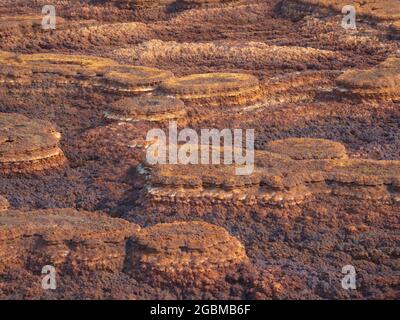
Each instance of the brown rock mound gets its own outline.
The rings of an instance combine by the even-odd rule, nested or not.
[[[8,200],[4,197],[0,195],[0,212],[3,211],[7,210],[9,208],[9,204]]]
[[[341,12],[342,8],[347,5],[351,5],[355,6],[358,14],[362,16],[366,16],[374,18],[380,20],[396,20],[400,19],[400,5],[399,1],[395,0],[369,0],[350,2],[346,0],[290,0],[298,3],[318,6],[332,9],[338,12]]]
[[[208,106],[219,107],[223,105],[246,105],[254,102],[260,99],[261,93],[258,79],[251,75],[246,74],[224,73],[210,73],[206,74],[195,74],[180,78],[175,78],[168,80],[161,84],[161,89],[165,94],[172,95],[182,100],[190,106],[201,106],[206,105]]]
[[[134,267],[135,274],[167,285],[172,283],[184,286],[191,285],[196,287],[206,283],[211,284],[217,279],[223,278],[227,271],[234,270],[240,265],[248,262],[245,249],[241,242],[232,236],[223,228],[199,221],[179,222],[160,224],[144,229],[136,236],[131,251],[130,261]]]
[[[337,181],[345,183],[354,183],[360,185],[374,186],[377,185],[388,185],[399,186],[400,178],[400,168],[399,166],[400,162],[396,160],[379,161],[373,160],[366,160],[348,159],[346,160],[339,160],[330,162],[327,167],[327,170],[331,176],[331,178]]]
[[[43,16],[37,15],[24,15],[20,16],[4,16],[0,17],[0,30],[19,28],[27,28],[40,27],[42,22]]]
[[[381,161],[357,159],[347,159],[346,150],[342,144],[330,141],[315,139],[291,139],[272,142],[266,148],[279,154],[261,150],[255,152],[254,170],[248,175],[238,175],[236,169],[241,166],[237,164],[227,165],[204,165],[162,164],[139,167],[140,174],[144,175],[147,181],[146,193],[152,201],[172,203],[200,203],[204,202],[215,203],[236,202],[254,205],[261,204],[284,206],[298,204],[315,195],[322,194],[329,194],[387,202],[400,201],[400,161]]]
[[[17,55],[3,51],[0,55],[0,84],[37,86],[48,85],[76,85],[82,87],[97,88],[118,93],[137,93],[153,90],[155,86],[173,76],[171,72],[157,69],[137,66],[121,65],[113,60],[105,58],[91,56],[52,54],[43,54]]]
[[[192,68],[199,66],[205,66],[210,67],[218,65],[225,66],[228,64],[233,65],[239,68],[251,70],[257,70],[266,66],[270,69],[304,67],[304,62],[317,64],[337,60],[335,61],[344,59],[336,52],[311,48],[305,48],[293,46],[280,46],[268,44],[261,42],[228,41],[194,43],[156,40],[150,40],[133,47],[117,49],[113,52],[118,56],[128,59],[134,64],[155,65],[175,65],[180,67],[185,66]]]
[[[201,7],[207,6],[224,5],[233,3],[238,2],[244,2],[241,0],[155,0],[111,0],[109,1],[116,4],[119,6],[129,8],[133,8],[137,10],[152,9],[174,5],[179,8],[186,9]]]
[[[212,5],[221,4],[229,4],[237,2],[243,2],[240,0],[178,0],[178,3],[180,3],[188,7],[208,6]]]
[[[322,139],[289,138],[289,139],[278,140],[272,141],[267,144],[266,150],[275,153],[282,154],[288,156],[294,160],[306,160],[329,159],[340,159],[347,158],[346,149],[342,144],[328,140]]]
[[[49,122],[41,120],[33,120],[19,114],[12,114],[0,113],[0,173],[19,172],[27,172],[46,169],[59,166],[63,164],[65,160],[62,150],[58,146],[61,135],[53,127]]]
[[[139,93],[151,91],[160,83],[173,77],[172,72],[152,68],[136,66],[121,66],[112,68],[113,69],[105,73],[100,84],[101,88],[108,91],[123,93]]]
[[[393,23],[392,26],[393,30],[397,31],[395,32],[400,32],[400,21],[397,21]]]
[[[351,160],[339,160],[333,161],[327,165],[328,180],[333,181],[331,186],[333,194],[341,196],[347,196],[360,199],[377,200],[390,203],[391,201],[400,202],[400,161],[389,161],[359,160],[353,159]]]
[[[180,100],[171,97],[153,96],[142,96],[144,97],[127,98],[114,102],[111,106],[110,110],[105,115],[105,117],[112,120],[125,121],[129,122],[132,121],[147,121],[156,122],[168,120],[176,120],[186,116],[186,113],[184,103]]]
[[[86,270],[108,270],[113,271],[122,270],[125,253],[125,240],[140,229],[139,227],[124,220],[111,218],[96,213],[84,212],[79,212],[73,209],[50,209],[25,212],[11,210],[3,212],[0,216],[0,271],[12,268],[22,268],[27,267],[32,270],[39,270],[47,264],[71,272]]]
[[[391,57],[373,68],[365,70],[348,70],[338,77],[337,84],[340,91],[347,95],[355,96],[364,99],[390,100],[394,100],[396,101],[400,99],[400,58],[396,57]]]

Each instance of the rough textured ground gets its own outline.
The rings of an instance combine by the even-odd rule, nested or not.
[[[400,245],[399,162],[400,158],[399,1],[362,1],[356,31],[342,29],[341,1],[282,0],[226,1],[53,1],[59,15],[56,30],[41,30],[40,23],[41,8],[48,1],[0,0],[0,113],[34,121],[19,130],[0,129],[0,256],[8,258],[0,261],[0,298],[5,299],[229,299],[350,299],[400,299]],[[167,104],[159,109],[137,110],[137,102],[155,95],[157,101],[183,92],[187,97],[187,115],[179,113],[178,125],[195,128],[247,128],[255,130],[257,150],[263,154],[257,165],[264,170],[263,180],[235,179],[230,168],[165,168],[152,174],[169,201],[160,201],[149,195],[147,175],[142,173],[146,134],[151,128],[166,128],[166,110],[180,111],[181,104]],[[61,134],[60,141],[51,140],[50,145],[61,149],[67,161],[61,166],[30,166],[31,170],[2,170],[2,160],[15,154],[31,160],[29,149],[46,156],[45,129],[31,124],[39,121]],[[207,73],[235,73],[240,82],[224,86],[218,81],[212,88],[197,76],[188,78],[195,82],[181,86],[182,77]],[[220,192],[253,194],[255,185],[261,185],[260,194],[266,198],[275,187],[274,202],[220,201]],[[40,269],[45,263],[57,266],[57,290],[42,290]],[[342,266],[352,264],[357,270],[357,290],[342,290]],[[104,117],[113,110],[138,117],[137,122]],[[195,182],[203,183],[212,190],[206,197],[192,197],[199,193]],[[180,202],[174,197],[178,185],[184,185]],[[172,77],[172,72],[177,78],[162,86],[158,84]],[[8,161],[7,167],[19,168]],[[232,98],[232,85],[237,95]],[[201,98],[201,105],[192,101]]]

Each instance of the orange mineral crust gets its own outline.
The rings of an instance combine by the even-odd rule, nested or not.
[[[62,151],[58,146],[61,136],[48,121],[34,119],[30,119],[22,115],[16,114],[0,113],[0,173],[24,172],[28,172],[47,169],[60,166],[66,161]]]

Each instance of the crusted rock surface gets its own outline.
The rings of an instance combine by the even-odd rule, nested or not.
[[[131,249],[131,263],[136,266],[133,270],[144,277],[148,274],[150,278],[168,283],[176,283],[184,286],[191,285],[198,286],[205,283],[212,284],[216,279],[224,277],[229,270],[234,270],[242,264],[249,263],[244,247],[239,240],[232,236],[223,228],[200,221],[192,221],[190,222],[179,222],[160,224],[144,229],[137,236]]]
[[[59,141],[61,136],[48,121],[31,119],[19,114],[0,113],[0,173],[21,172],[40,170],[62,165],[65,161],[63,153],[59,146]]]
[[[8,209],[9,208],[9,204],[8,200],[5,197],[1,196],[0,197],[0,211],[4,211]]]
[[[0,254],[1,258],[0,271],[12,268],[22,268],[26,266],[33,270],[41,270],[43,266],[50,265],[71,272],[86,270],[104,270],[117,271],[122,269],[125,255],[125,240],[139,230],[138,226],[123,220],[110,218],[104,215],[87,212],[79,212],[73,209],[49,209],[26,212],[11,210],[2,212],[0,216]]]
[[[398,101],[400,98],[399,91],[400,93],[400,58],[396,57],[391,57],[378,65],[372,68],[364,70],[351,70],[345,71],[342,75],[338,77],[337,82],[339,89],[348,95],[352,95],[364,99],[389,100],[393,100]]]

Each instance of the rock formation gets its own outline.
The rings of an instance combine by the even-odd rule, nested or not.
[[[205,6],[210,6],[222,4],[224,5],[233,3],[237,2],[241,2],[241,0],[158,0],[154,1],[150,0],[110,0],[110,2],[114,3],[119,6],[140,10],[155,8],[164,8],[173,5],[177,6],[177,8],[186,9],[195,8]]]
[[[4,52],[0,52],[0,84],[13,86],[24,85],[35,86],[54,85],[59,86],[72,85],[82,87],[95,88],[121,94],[147,92],[153,90],[157,84],[172,77],[171,72],[156,69],[137,66],[121,65],[111,59],[88,56],[53,54],[42,54],[20,55]]]
[[[338,90],[345,95],[367,100],[372,99],[376,100],[397,101],[400,99],[400,58],[392,56],[387,59],[387,60],[370,69],[361,70],[357,69],[348,70],[338,77],[337,82]]]
[[[237,269],[241,265],[249,263],[244,247],[239,240],[232,236],[223,228],[200,221],[178,222],[159,224],[141,230],[134,239],[128,260],[133,267],[132,271],[138,276],[150,281],[165,285],[173,284],[185,287],[190,286],[198,287],[205,284],[212,285],[215,280],[223,278],[227,272]]]
[[[114,53],[119,57],[123,57],[135,64],[141,64],[159,66],[159,64],[169,66],[174,65],[185,66],[193,68],[198,68],[202,66],[212,66],[230,64],[239,68],[247,68],[250,70],[257,70],[258,66],[264,65],[268,65],[270,69],[277,68],[303,68],[305,59],[309,63],[320,65],[336,60],[343,60],[344,58],[337,53],[332,51],[310,48],[305,48],[293,46],[280,46],[267,44],[263,42],[250,42],[220,41],[217,43],[210,42],[202,43],[183,43],[171,41],[150,40],[128,48],[117,49]]]
[[[169,79],[161,84],[161,90],[167,94],[173,95],[189,103],[198,105],[205,101],[209,101],[209,105],[215,106],[219,106],[223,103],[230,104],[247,104],[259,98],[259,82],[257,78],[253,76],[245,74],[215,73],[197,74],[179,78]]]
[[[62,151],[58,146],[61,136],[49,122],[41,120],[34,120],[18,114],[0,113],[0,173],[24,172],[28,172],[47,169],[60,166],[66,161]]]
[[[4,16],[0,17],[0,31],[4,31],[6,30],[10,31],[15,29],[24,28],[37,28],[41,27],[43,16],[37,15],[38,16],[30,15],[23,15],[21,16]]]
[[[289,139],[277,140],[269,142],[266,147],[266,150],[275,153],[285,155],[294,160],[307,160],[340,159],[347,158],[346,150],[344,146],[340,143],[335,142],[323,139],[312,139],[290,138]]]
[[[79,212],[73,209],[50,209],[27,212],[13,210],[5,211],[0,214],[0,273],[12,268],[27,268],[33,271],[40,271],[44,265],[50,265],[67,272],[75,272],[104,270],[116,272],[122,270],[125,256],[125,240],[139,231],[139,227],[124,220],[110,218],[104,215],[88,212]]]
[[[400,20],[395,22],[392,24],[393,31],[397,33],[400,33]]]
[[[100,87],[104,90],[126,94],[137,94],[145,92],[153,91],[157,85],[164,81],[169,79],[173,76],[171,72],[150,68],[138,66],[118,66],[105,73],[100,81]]]
[[[171,97],[155,96],[142,96],[144,97],[132,98],[126,98],[117,101],[111,104],[110,108],[111,109],[104,114],[107,119],[127,122],[144,121],[156,122],[172,120],[177,120],[186,117],[186,113],[184,103],[180,100]]]
[[[400,49],[398,1],[250,0],[227,1],[221,0],[52,0],[0,0],[0,139],[0,299],[342,299],[398,299],[399,291],[400,117],[397,68]],[[199,133],[203,129],[255,129],[255,163],[250,175],[237,175],[240,164],[149,165],[143,159],[153,141],[146,141],[146,134],[154,128],[167,132],[170,119]],[[341,290],[340,269],[350,263],[357,269],[358,290]],[[56,30],[41,29],[41,7],[53,3],[57,14]],[[56,266],[58,290],[43,290],[41,268],[48,264]],[[357,30],[342,29],[342,5],[355,5],[357,13]],[[224,157],[231,148],[208,148]],[[61,142],[52,125],[62,134]]]
[[[0,195],[0,212],[4,211],[8,209],[9,209],[9,204],[8,200],[4,197]]]
[[[339,143],[320,139],[289,139],[270,142],[267,146],[267,151],[256,151],[255,156],[254,171],[249,175],[240,176],[236,174],[237,164],[227,165],[175,165],[163,164],[152,166],[142,166],[139,171],[146,176],[147,182],[146,192],[155,202],[200,203],[204,201],[214,203],[233,202],[242,202],[254,205],[258,203],[279,206],[298,204],[311,197],[320,194],[327,194],[340,195],[356,198],[388,202],[398,202],[400,198],[400,190],[398,186],[400,175],[400,161],[380,161],[357,159],[347,159],[347,154],[344,146]]]
[[[358,15],[373,18],[379,20],[387,20],[391,21],[400,19],[400,3],[396,0],[371,0],[357,1],[350,3],[345,0],[290,0],[290,2],[298,3],[304,5],[318,6],[322,8],[327,8],[335,11],[340,13],[343,7],[347,5],[353,5],[356,10]]]

